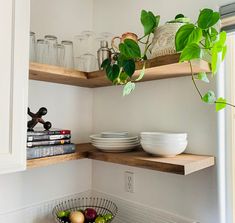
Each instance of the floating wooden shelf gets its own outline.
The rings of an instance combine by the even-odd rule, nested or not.
[[[30,79],[35,80],[51,82],[77,86],[93,88],[96,87],[111,86],[112,84],[106,77],[104,71],[99,71],[87,73],[71,69],[67,69],[50,65],[34,63],[30,63],[29,76]],[[140,81],[148,81],[167,78],[182,77],[191,75],[189,63],[178,63],[179,59],[179,53],[174,55],[170,55],[158,57],[147,61],[146,64],[146,69],[144,78]],[[210,72],[210,68],[208,63],[202,60],[196,60],[192,62],[193,68],[194,73],[202,72]],[[134,78],[138,76],[143,65],[141,61],[137,63],[136,62],[137,70],[134,75]]]
[[[46,166],[63,162],[72,160],[76,160],[86,158],[88,157],[88,153],[89,149],[87,146],[87,144],[80,144],[82,145],[77,145],[76,152],[74,153],[62,155],[56,156],[47,157],[43,158],[27,160],[27,166],[28,170],[30,168],[41,167]]]
[[[187,175],[200,170],[213,166],[215,163],[215,158],[212,156],[205,156],[189,154],[182,154],[172,158],[168,158],[154,157],[147,154],[141,150],[125,153],[107,153],[101,152],[97,150],[90,144],[81,144],[77,146],[77,151],[75,154],[71,154],[30,160],[27,163],[28,168],[38,167],[58,163],[69,160],[74,160],[84,158],[89,158],[94,160],[98,160],[108,162],[120,164],[154,170],[158,171],[171,173],[183,175]]]

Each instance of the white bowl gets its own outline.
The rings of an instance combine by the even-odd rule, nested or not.
[[[149,143],[154,144],[158,143],[156,144],[161,143],[183,143],[187,141],[186,139],[156,139],[152,138],[146,139],[148,138],[144,138],[142,139],[141,137],[141,141],[144,143]]]
[[[145,138],[151,139],[149,138],[158,139],[187,139],[187,133],[172,133],[156,132],[142,132],[140,133],[141,137],[142,138],[147,139]]]
[[[186,141],[183,143],[157,143],[159,144],[143,143],[141,140],[141,145],[144,151],[153,155],[164,157],[173,157],[184,152],[187,146],[188,142]]]

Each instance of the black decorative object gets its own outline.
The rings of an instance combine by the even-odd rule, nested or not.
[[[34,114],[34,113],[31,112],[29,108],[28,109],[28,115],[33,119],[29,121],[28,121],[27,125],[28,129],[28,131],[34,131],[33,129],[37,124],[38,123],[44,124],[43,125],[43,126],[45,130],[49,130],[52,126],[51,122],[45,122],[42,118],[43,115],[44,117],[47,113],[47,109],[45,107],[41,107],[38,111],[38,112]]]

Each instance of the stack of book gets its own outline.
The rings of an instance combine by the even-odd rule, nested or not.
[[[38,131],[28,132],[27,135],[27,159],[32,159],[58,155],[67,154],[75,152],[75,145],[71,143],[70,138],[71,140],[71,131],[69,130],[54,130],[46,131],[36,130]]]

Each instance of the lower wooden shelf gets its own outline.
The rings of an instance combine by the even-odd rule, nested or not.
[[[48,157],[35,159],[27,160],[27,167],[28,169],[37,167],[41,167],[59,163],[72,160],[76,160],[86,158],[88,157],[88,151],[90,150],[89,145],[90,144],[81,144],[76,146],[76,152],[74,153],[62,155]]]
[[[78,144],[77,147],[76,153],[72,154],[63,155],[43,158],[30,160],[27,161],[27,167],[30,168],[45,166],[62,162],[70,160],[75,160],[79,159],[86,158],[119,164],[137,167],[159,171],[183,175],[187,175],[192,173],[215,165],[215,158],[212,156],[207,156],[188,154],[181,154],[175,157],[171,158],[164,158],[151,156],[141,150],[125,153],[107,153],[101,152],[95,149],[91,144],[87,143],[88,144]]]

